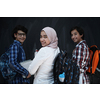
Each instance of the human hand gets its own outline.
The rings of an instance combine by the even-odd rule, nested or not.
[[[27,77],[28,78],[32,77],[31,76],[30,72]]]

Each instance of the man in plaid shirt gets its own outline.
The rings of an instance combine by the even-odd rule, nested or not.
[[[77,27],[73,27],[70,32],[71,36],[71,39],[75,42],[73,43],[77,43],[76,47],[73,51],[72,55],[72,59],[76,62],[78,63],[76,64],[80,67],[80,71],[79,84],[88,84],[89,83],[89,79],[87,75],[86,74],[86,70],[88,69],[87,65],[88,67],[89,59],[89,54],[88,45],[87,45],[85,40],[84,39],[84,32],[82,28],[75,26]]]
[[[24,50],[22,46],[23,42],[25,41],[26,37],[27,29],[23,26],[19,25],[15,27],[13,31],[13,38],[15,39],[13,43],[10,47],[10,52],[9,50],[10,54],[9,59],[9,63],[14,67],[16,72],[17,72],[17,74],[13,80],[8,81],[9,84],[29,84],[30,82],[30,80],[28,78],[31,76],[29,72],[19,64],[21,62],[25,60],[26,59]]]

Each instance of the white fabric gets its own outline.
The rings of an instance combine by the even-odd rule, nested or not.
[[[83,80],[84,80],[84,84],[86,84],[86,80],[84,76],[84,73],[81,73],[79,77],[79,84],[83,84]]]
[[[79,84],[89,84],[89,80],[87,74],[86,76],[84,76],[84,69],[80,69],[80,75],[79,75]],[[87,79],[86,79],[87,78]],[[86,80],[87,80],[87,81]]]
[[[29,71],[31,75],[35,74],[34,83],[35,84],[52,84],[54,82],[53,75],[53,63],[54,59],[59,52],[60,52],[59,48],[55,49],[54,49],[50,47],[43,47],[38,51],[37,55],[36,55],[28,69],[28,71]]]
[[[49,27],[46,27],[42,29],[44,32],[45,30],[45,32],[47,35],[50,41],[50,43],[51,44],[47,45],[47,47],[56,48],[58,47],[58,38],[56,32],[53,28]]]
[[[26,69],[28,70],[29,65],[32,63],[32,60],[26,60],[22,62],[20,62],[21,66],[22,66]]]

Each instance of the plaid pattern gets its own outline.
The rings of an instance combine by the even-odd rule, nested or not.
[[[21,44],[19,41],[14,40],[14,42],[12,46],[10,48],[10,52],[9,50],[10,54],[9,59],[9,63],[13,65],[17,73],[16,77],[12,80],[8,82],[11,84],[16,84],[21,83],[19,84],[26,83],[30,83],[29,80],[30,79],[23,78],[22,75],[27,76],[28,75],[28,71],[19,64],[19,62],[21,62],[25,60],[26,59],[25,54],[25,53]],[[18,56],[19,50],[19,48],[21,52],[20,57],[20,58]],[[19,59],[17,59],[18,57]]]
[[[76,47],[74,51],[73,52],[72,57],[73,61],[77,62],[77,64],[80,68],[80,74],[83,73],[85,74],[83,75],[86,81],[87,84],[89,81],[88,76],[86,74],[86,70],[89,68],[87,66],[89,62],[89,52],[88,47],[85,40],[84,40],[82,41],[76,45]],[[84,80],[82,82],[84,85]]]

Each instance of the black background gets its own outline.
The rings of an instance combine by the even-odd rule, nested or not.
[[[90,46],[95,44],[100,48],[99,42],[100,38],[100,18],[98,17],[0,17],[0,55],[4,53],[7,48],[8,48],[11,43],[13,43],[13,38],[11,37],[12,31],[15,26],[20,24],[21,25],[25,26],[28,30],[27,38],[23,46],[25,50],[27,59],[32,59],[34,55],[34,50],[36,49],[40,49],[41,46],[39,38],[40,38],[40,33],[41,29],[47,26],[53,27],[56,31],[59,39],[59,44],[60,49],[65,50],[67,50],[69,58],[70,57],[71,57],[72,50],[75,48],[75,44],[73,42],[70,37],[70,29],[74,26],[79,26],[83,28],[85,33],[85,39],[89,47]]]
[[[79,26],[83,28],[85,33],[85,39],[88,45],[89,46],[93,45],[97,45],[100,49],[99,40],[100,42],[100,18],[98,17],[0,17],[0,57],[10,45],[12,42],[13,44],[12,32],[13,28],[17,25],[21,25],[25,26],[28,30],[27,37],[23,45],[26,55],[27,59],[33,59],[34,55],[34,53],[35,49],[39,49],[41,48],[40,39],[39,41],[40,35],[40,33],[41,29],[47,26],[53,27],[56,31],[58,36],[59,41],[58,42],[58,46],[63,50],[67,50],[69,58],[70,56],[71,58],[72,51],[75,47],[76,43],[75,45],[71,39],[70,34],[70,32],[69,34],[71,28],[75,26]],[[4,80],[2,79],[0,79],[0,80]]]

